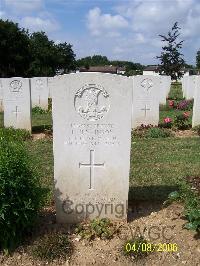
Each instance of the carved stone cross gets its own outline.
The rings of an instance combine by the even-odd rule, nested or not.
[[[89,189],[92,190],[94,189],[94,168],[97,167],[104,167],[105,165],[105,163],[95,163],[94,160],[95,162],[94,155],[94,150],[90,150],[90,162],[88,164],[84,163],[79,163],[79,168],[84,167],[86,167],[90,169],[90,178]]]

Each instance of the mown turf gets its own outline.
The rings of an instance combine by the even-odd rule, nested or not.
[[[169,193],[177,188],[178,181],[187,176],[200,176],[200,138],[196,137],[191,138],[178,138],[156,139],[133,139],[131,153],[130,180],[130,193],[129,197],[132,201],[133,199],[142,200],[165,199]],[[48,186],[51,190],[50,197],[53,195],[53,163],[52,140],[39,140],[37,141],[28,141],[27,144],[34,163],[39,172],[44,184]]]
[[[44,139],[46,140],[28,141],[26,142],[27,146],[28,149],[34,165],[35,169],[40,176],[43,184],[50,190],[48,198],[48,202],[52,200],[53,198],[53,145],[52,140],[48,140]]]

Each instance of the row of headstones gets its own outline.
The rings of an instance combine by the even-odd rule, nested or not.
[[[0,80],[1,84],[0,99],[1,97],[1,109],[4,110],[4,126],[7,127],[21,128],[31,131],[31,108],[37,106],[47,110],[48,106],[48,98],[51,98],[51,92],[54,86],[50,86],[54,78],[33,78],[29,79],[25,78],[6,78]],[[132,129],[142,124],[146,125],[150,124],[154,125],[158,125],[159,119],[159,104],[165,104],[167,96],[170,90],[171,81],[170,77],[164,76],[137,76],[125,79],[132,81],[132,89],[133,93],[132,102]],[[103,75],[100,73],[96,73],[99,77],[99,81],[105,77],[109,77],[112,80],[117,78],[117,76],[107,74]],[[84,79],[85,73],[81,73],[80,79]],[[69,79],[75,75],[70,74]],[[94,73],[90,73],[91,79]],[[65,75],[59,77],[62,79]],[[78,75],[75,76],[79,79]]]
[[[188,100],[193,99],[194,99],[193,111],[192,122],[192,126],[194,127],[200,125],[200,76],[194,75],[190,76],[186,76],[182,78],[182,85],[183,97]]]
[[[48,98],[51,98],[51,92],[49,84],[50,82],[50,78],[44,77],[38,77],[27,79],[29,78],[20,78],[18,77],[14,78],[0,78],[0,112],[4,112],[4,127],[11,127],[25,129],[31,131],[31,111],[32,107],[36,107],[37,106],[45,110],[49,109],[48,108]]]

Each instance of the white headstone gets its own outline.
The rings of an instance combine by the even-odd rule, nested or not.
[[[52,99],[52,88],[51,83],[53,79],[53,77],[48,77],[47,79],[48,93],[48,98],[51,99]]]
[[[135,128],[142,125],[158,125],[159,121],[159,106],[160,96],[159,92],[160,80],[158,77],[152,76],[136,76],[134,77],[133,78],[133,93],[132,114],[132,128]]]
[[[3,112],[3,87],[1,79],[0,80],[0,112]]]
[[[55,77],[52,83],[53,117],[53,130],[54,166],[55,192],[57,215],[58,222],[65,223],[72,223],[87,219],[92,219],[96,217],[107,217],[115,220],[126,219],[126,206],[128,198],[131,134],[131,109],[132,79],[125,77],[116,75],[99,73],[78,73]]]
[[[47,77],[33,77],[35,78],[31,78],[31,93],[32,107],[36,107],[36,106],[40,107],[45,110],[49,109],[48,108],[48,99],[49,91],[47,83]]]
[[[193,113],[192,122],[192,126],[194,127],[200,125],[200,76],[196,76],[195,88],[194,97]]]
[[[7,127],[13,127],[19,129],[25,129],[31,131],[31,113],[30,90],[30,80],[26,78],[20,78],[16,77],[18,78],[8,78],[2,79],[3,89],[3,93],[4,97],[3,101],[4,107],[4,126]]]
[[[160,78],[160,86],[159,90],[160,94],[160,104],[166,105],[164,104],[166,104],[166,100],[170,91],[171,83],[171,77],[167,76],[165,76],[161,75]]]
[[[195,84],[196,76],[194,75],[190,76],[187,76],[183,77],[182,83],[183,95],[186,99],[192,99],[194,98],[195,88]]]

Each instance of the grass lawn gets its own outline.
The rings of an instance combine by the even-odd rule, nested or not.
[[[135,199],[140,200],[165,200],[168,194],[176,189],[178,181],[187,176],[200,176],[200,138],[196,137],[191,138],[182,138],[150,139],[133,139],[131,153],[130,184],[130,196],[129,194],[130,201]],[[50,200],[53,194],[53,161],[52,140],[39,140],[37,141],[28,141],[27,144],[35,166],[41,177],[44,184],[50,188]]]

